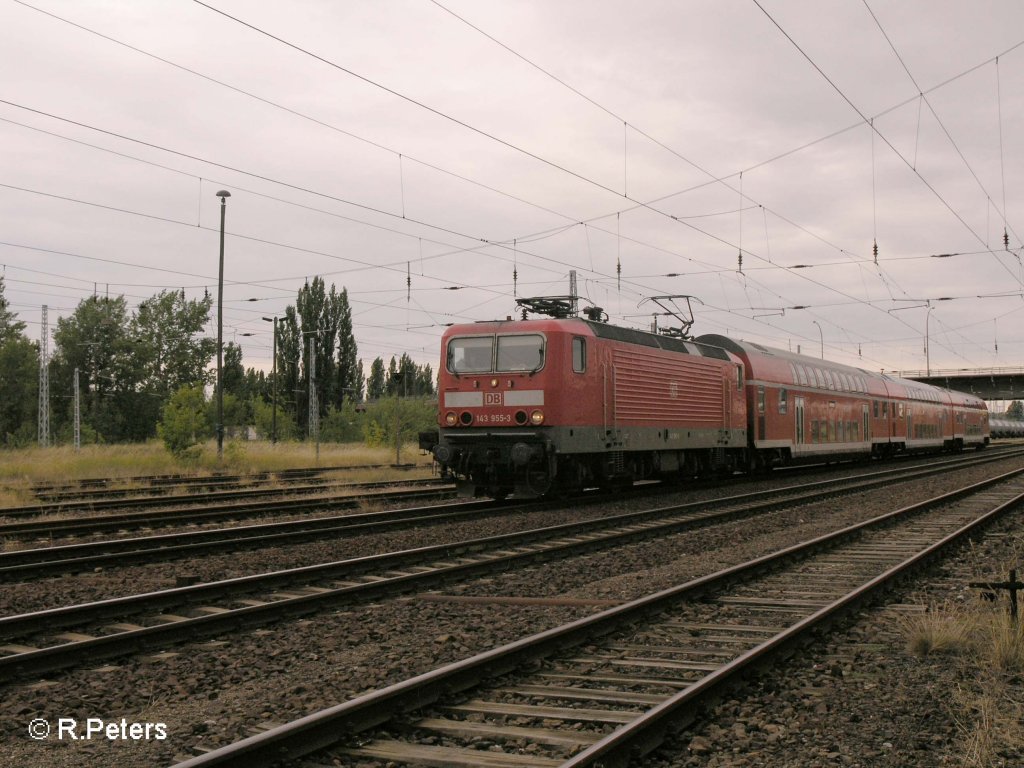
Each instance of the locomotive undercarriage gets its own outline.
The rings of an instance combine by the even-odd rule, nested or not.
[[[775,464],[780,460],[772,455],[754,459],[755,453],[742,448],[720,446],[677,450],[602,450],[568,453],[559,452],[551,434],[539,430],[508,433],[448,433],[432,449],[444,476],[455,481],[460,496],[503,498],[511,494],[524,498],[575,491],[590,487],[614,489],[628,486],[637,480],[656,478],[682,480],[729,474]]]

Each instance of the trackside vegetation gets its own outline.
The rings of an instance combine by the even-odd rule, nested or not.
[[[214,433],[216,422],[214,397],[216,341],[205,335],[214,301],[210,295],[189,299],[183,291],[163,290],[132,308],[123,296],[88,296],[69,315],[56,320],[48,363],[50,443],[72,445],[75,437],[75,378],[78,382],[79,439],[82,446],[143,443],[159,438],[175,459],[202,464],[203,444]],[[316,395],[320,441],[389,445],[415,438],[416,431],[434,426],[435,382],[430,365],[418,365],[406,354],[373,360],[368,378],[358,355],[347,292],[316,278],[306,283],[275,323],[277,342],[276,375],[244,366],[241,347],[229,340],[223,354],[224,428],[229,439],[271,439],[282,442],[309,439],[311,393]],[[25,336],[26,323],[10,310],[0,276],[0,450],[27,447],[38,442],[40,345]],[[268,348],[274,331],[266,325]]]

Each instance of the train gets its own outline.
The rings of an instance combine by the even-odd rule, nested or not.
[[[1024,421],[1017,419],[994,416],[990,418],[990,432],[992,438],[1019,438],[1024,437]]]
[[[528,307],[541,307],[540,316],[515,318],[451,325],[442,336],[438,382],[438,430],[420,435],[420,446],[432,453],[444,476],[456,481],[460,496],[533,497],[591,487],[616,488],[649,478],[683,479],[763,470],[792,464],[890,456],[918,451],[982,449],[991,441],[986,403],[975,396],[715,334],[699,336],[640,330],[611,324],[598,307],[571,312],[563,301],[533,302]]]

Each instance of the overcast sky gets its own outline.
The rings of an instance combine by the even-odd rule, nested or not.
[[[515,313],[515,297],[566,294],[575,269],[581,296],[622,324],[649,328],[655,308],[647,296],[694,295],[695,333],[720,333],[797,351],[875,369],[924,369],[927,327],[932,369],[1024,365],[1024,188],[1024,6],[1016,0],[684,0],[628,3],[603,0],[296,0],[286,3],[251,0],[0,0],[0,261],[11,306],[38,339],[42,304],[48,305],[51,327],[91,293],[124,295],[131,306],[165,288],[216,295],[220,190],[227,189],[224,336],[243,345],[246,366],[269,369],[272,334],[262,317],[282,313],[306,279],[318,275],[349,293],[363,363],[404,353],[437,369],[439,336],[447,323],[492,319]]]

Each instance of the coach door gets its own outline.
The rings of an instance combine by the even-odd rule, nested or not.
[[[871,424],[868,404],[862,404],[862,415],[863,437],[864,441],[871,443],[872,434],[871,436]]]
[[[764,440],[766,431],[766,395],[764,386],[759,385],[757,389],[757,440]]]
[[[800,396],[795,396],[794,401],[795,427],[795,442],[798,444],[804,444],[805,442],[804,397]]]

